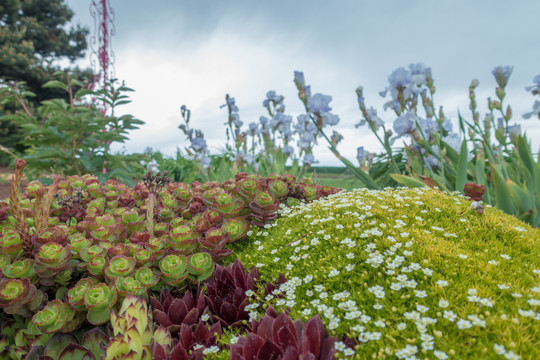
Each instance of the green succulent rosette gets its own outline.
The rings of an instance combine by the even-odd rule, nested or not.
[[[51,285],[54,283],[53,278],[68,268],[72,255],[70,245],[63,246],[59,244],[51,242],[43,245],[35,255],[35,264],[34,266],[35,270],[39,276],[43,285]]]
[[[171,254],[166,256],[160,261],[159,265],[161,272],[161,277],[164,282],[169,285],[173,286],[177,286],[182,283],[182,281],[186,279],[189,273],[187,263],[187,257],[183,255],[175,255]]]
[[[250,178],[244,178],[237,183],[237,191],[239,195],[247,201],[251,201],[260,190],[260,186],[258,182],[254,179]]]
[[[98,283],[87,291],[84,297],[84,303],[88,311],[87,316],[87,320],[94,325],[99,325],[108,321],[110,317],[110,311],[116,302],[117,296],[116,288],[114,286],[110,287],[104,283]]]
[[[105,267],[107,266],[107,259],[103,256],[94,256],[87,265],[86,267],[89,273],[93,275],[98,277],[104,274]]]
[[[198,237],[189,226],[185,225],[180,226],[176,227],[170,231],[169,235],[165,237],[166,244],[170,246],[177,253],[186,255],[191,253],[196,250],[199,244],[197,239]]]
[[[210,254],[206,253],[199,253],[191,255],[188,259],[188,269],[189,273],[188,278],[193,281],[198,282],[203,281],[207,279],[212,275],[214,271],[215,265]]]
[[[115,284],[119,296],[123,298],[127,295],[130,294],[134,296],[141,296],[146,291],[146,287],[142,285],[140,281],[130,276],[126,277],[122,277],[116,278]]]
[[[128,257],[121,255],[114,257],[110,259],[104,271],[105,275],[109,280],[114,282],[116,278],[121,277],[125,277],[130,276],[134,271],[136,263],[135,259],[131,257]]]
[[[114,216],[110,215],[103,215],[105,216],[100,216],[96,218],[96,223],[100,225],[100,226],[107,227],[111,225],[115,224],[116,220],[115,220]]]
[[[78,312],[86,310],[86,307],[84,303],[84,297],[87,291],[99,282],[96,278],[90,277],[92,278],[84,278],[79,280],[75,286],[68,290],[67,295],[68,302],[73,305]]]
[[[144,215],[140,215],[137,211],[133,210],[131,211],[125,211],[122,215],[122,224],[127,228],[130,233],[141,231],[141,229],[145,226]]]
[[[166,249],[164,241],[162,238],[151,237],[146,245],[146,248],[151,251],[156,260],[162,258],[165,253]]]
[[[154,262],[154,257],[150,251],[146,249],[142,248],[144,249],[137,249],[133,252],[133,256],[136,262],[137,266],[149,266],[153,264]]]
[[[69,244],[70,244],[73,257],[77,259],[80,258],[80,253],[83,249],[91,247],[93,242],[92,239],[88,238],[84,235],[79,233],[78,233],[71,235],[69,238]]]
[[[19,259],[8,265],[2,266],[2,272],[5,277],[10,278],[19,279],[26,278],[30,279],[34,284],[37,279],[37,274],[34,268],[34,260],[30,259]]]
[[[50,334],[58,332],[62,330],[74,319],[75,313],[75,308],[70,304],[57,299],[50,302],[40,311],[35,314],[32,318],[32,321],[43,333]]]
[[[244,217],[235,217],[237,218],[227,219],[223,222],[222,227],[223,231],[229,234],[229,242],[233,242],[245,239],[247,235],[249,229],[249,225]]]
[[[268,183],[268,191],[275,197],[279,199],[283,199],[284,198],[288,195],[289,191],[287,184],[287,183],[281,180],[273,179],[275,180],[270,180]]]
[[[88,262],[94,257],[97,256],[105,256],[107,252],[105,248],[103,246],[99,245],[93,245],[89,247],[81,249],[80,253],[80,257],[83,261]]]
[[[101,226],[94,230],[90,232],[91,236],[100,242],[104,242],[113,243],[117,241],[125,230],[125,227],[121,224],[114,224],[107,226]]]
[[[316,185],[308,184],[303,186],[304,195],[306,199],[306,200],[311,201],[315,200],[318,196],[318,188]]]
[[[0,253],[4,253],[9,255],[10,257],[15,258],[18,253],[23,249],[23,240],[18,233],[10,230],[6,230],[0,238]]]
[[[140,267],[135,273],[133,277],[137,280],[146,288],[150,288],[154,286],[158,283],[160,279],[160,275],[156,272],[147,267]]]
[[[238,199],[231,195],[227,193],[222,193],[215,196],[214,201],[212,207],[217,211],[225,218],[229,218],[237,216],[244,207],[244,200]]]
[[[8,314],[27,316],[31,315],[41,304],[45,297],[45,296],[41,291],[37,290],[35,286],[31,284],[30,280],[26,278],[22,279],[5,279],[0,282],[0,308]]]

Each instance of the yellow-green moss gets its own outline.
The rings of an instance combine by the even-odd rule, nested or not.
[[[482,215],[471,209],[471,203],[458,195],[449,196],[432,189],[389,189],[382,191],[371,191],[363,189],[337,195],[299,207],[284,209],[279,219],[270,228],[255,230],[247,240],[235,245],[235,253],[247,268],[258,265],[261,280],[274,281],[282,272],[287,279],[285,300],[260,299],[264,304],[258,307],[260,314],[268,304],[278,309],[291,308],[291,317],[306,320],[318,312],[331,335],[379,339],[359,343],[352,358],[365,359],[406,357],[403,348],[417,346],[416,358],[436,359],[436,355],[457,359],[504,359],[502,346],[511,359],[510,351],[524,359],[540,358],[540,232],[497,209],[487,207]],[[456,317],[453,322],[444,317],[444,311],[452,311]],[[348,312],[343,309],[347,299],[356,303]],[[416,284],[400,281],[397,275],[407,275],[407,281],[414,280]],[[390,263],[401,257],[403,261],[392,269]],[[336,296],[347,291],[349,296],[336,300]],[[395,290],[399,283],[410,286]],[[459,329],[457,323],[461,319],[460,325],[470,328]],[[315,285],[321,285],[325,288],[319,292]],[[376,304],[382,305],[381,310],[373,309]],[[422,321],[433,323],[418,327]],[[375,286],[384,290],[384,298]],[[449,305],[443,309],[444,299]]]

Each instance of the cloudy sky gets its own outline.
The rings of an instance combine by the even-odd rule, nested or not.
[[[334,97],[331,105],[342,120],[336,129],[346,136],[339,148],[346,157],[353,161],[358,145],[375,152],[380,150],[375,138],[367,129],[353,127],[361,118],[355,95],[356,86],[363,86],[367,105],[376,108],[381,118],[390,125],[396,117],[391,111],[383,112],[382,104],[386,101],[377,94],[386,87],[388,75],[396,68],[420,62],[432,68],[436,87],[435,104],[444,106],[446,115],[457,122],[457,109],[468,117],[468,87],[472,79],[480,80],[477,96],[481,115],[487,111],[487,97],[494,97],[495,82],[490,71],[497,65],[513,65],[514,69],[508,85],[506,103],[512,106],[514,118],[533,140],[533,151],[540,147],[540,120],[521,117],[532,108],[534,98],[524,89],[540,71],[540,39],[537,30],[540,1],[532,0],[503,1],[437,0],[383,1],[347,0],[276,0],[268,1],[244,0],[214,1],[204,0],[110,0],[115,16],[116,35],[112,38],[116,76],[134,90],[131,104],[123,107],[121,112],[130,113],[147,123],[140,129],[131,133],[129,142],[120,147],[128,152],[141,152],[148,146],[171,155],[188,144],[177,126],[181,123],[180,106],[184,104],[192,111],[191,126],[202,130],[214,154],[225,144],[226,109],[220,109],[227,93],[235,97],[243,123],[257,122],[265,112],[262,102],[268,89],[284,95],[287,114],[298,115],[302,110],[293,81],[293,70],[302,70],[313,93],[319,92]],[[89,8],[92,0],[67,0],[68,5],[75,11],[74,21],[95,30]],[[314,153],[322,165],[340,165],[322,142]],[[85,58],[80,65],[89,64]]]

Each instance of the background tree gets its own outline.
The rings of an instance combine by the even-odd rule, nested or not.
[[[87,45],[86,38],[89,32],[87,28],[71,24],[73,12],[63,0],[0,0],[0,83],[17,82],[25,81],[26,89],[35,94],[31,105],[36,106],[43,100],[66,97],[65,93],[55,88],[41,88],[44,83],[58,78],[53,74],[59,70],[72,69],[80,80],[92,80],[92,73],[90,69],[82,70],[74,67],[74,61],[84,56]],[[20,143],[19,129],[10,122],[0,122],[0,144],[20,152],[24,151],[24,144]],[[0,114],[14,111],[1,105]],[[4,154],[0,154],[0,162],[6,163],[7,159]]]

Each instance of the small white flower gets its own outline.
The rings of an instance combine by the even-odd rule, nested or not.
[[[458,254],[458,257],[462,259],[466,259],[469,257],[466,255],[462,254]]]
[[[536,299],[529,299],[528,302],[531,306],[540,306],[540,300]]]
[[[428,311],[429,309],[428,307],[421,305],[417,305],[416,308],[420,313],[424,313]]]
[[[355,265],[356,264],[348,264],[345,268],[348,272],[352,271],[354,269]]]
[[[504,345],[494,344],[494,349],[495,353],[499,355],[503,355],[506,351]]]
[[[354,254],[350,252],[346,254],[346,256],[348,259],[352,259],[354,258]]]
[[[516,298],[521,298],[522,296],[522,294],[518,293],[512,293],[511,295]]]
[[[448,286],[448,281],[444,280],[439,280],[435,283],[440,287],[444,287]]]
[[[334,277],[338,275],[339,275],[340,272],[338,270],[334,269],[333,269],[329,272],[328,277]]]
[[[209,317],[210,317],[209,314],[204,314],[201,316],[201,320],[204,322],[208,321]]]
[[[203,354],[206,355],[212,354],[213,353],[217,353],[219,351],[219,347],[215,346],[211,346],[211,347],[206,348],[203,350]]]
[[[377,303],[373,305],[373,308],[377,310],[379,310],[383,308],[383,306],[381,304]]]
[[[439,307],[444,308],[445,308],[449,306],[449,302],[445,299],[443,299],[439,300],[439,304],[438,302]]]
[[[256,266],[258,268],[262,267],[266,264],[261,263],[257,263]]]
[[[504,354],[505,358],[509,360],[519,360],[521,357],[513,352],[509,350],[509,351]]]
[[[443,317],[451,322],[455,322],[454,321],[457,317],[457,316],[453,311],[445,310],[443,316]]]
[[[498,284],[497,287],[498,285],[499,289],[503,290],[511,288],[507,285],[505,284]]]
[[[273,262],[277,262],[281,259],[279,257],[275,257],[273,260]]]
[[[505,254],[501,254],[500,257],[507,260],[510,260],[511,258],[509,255]]]
[[[458,329],[463,330],[463,329],[467,329],[472,327],[472,323],[470,321],[463,319],[461,319],[457,321],[457,325]]]
[[[495,266],[499,265],[497,264],[499,263],[495,260],[492,260],[488,261],[488,264]]]
[[[439,350],[435,350],[433,353],[436,358],[440,360],[444,360],[448,359],[448,355],[444,352]]]
[[[424,298],[428,296],[426,292],[427,291],[419,290],[415,290],[415,296],[419,298]]]
[[[398,324],[397,327],[398,330],[404,330],[406,327],[407,326],[406,323],[402,322]]]
[[[383,328],[387,326],[386,325],[384,321],[382,320],[378,320],[374,322],[374,324],[375,326]]]

